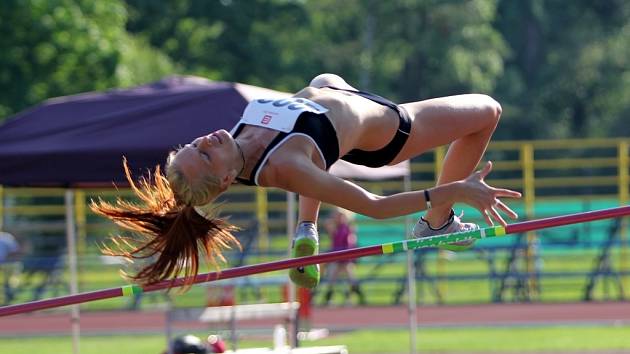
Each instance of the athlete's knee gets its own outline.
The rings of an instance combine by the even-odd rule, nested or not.
[[[318,75],[312,79],[309,85],[310,86],[315,87],[334,86],[338,85],[338,83],[343,82],[345,82],[344,79],[339,76],[335,74],[328,73],[324,73],[319,75]]]
[[[489,95],[480,95],[480,99],[483,103],[482,104],[483,110],[485,114],[483,115],[490,121],[487,123],[491,124],[496,125],[500,119],[502,113],[502,109],[501,104]]]
[[[495,118],[498,121],[500,119],[502,112],[502,107],[500,103],[493,98],[491,97],[489,98],[492,100],[493,106],[493,111]]]

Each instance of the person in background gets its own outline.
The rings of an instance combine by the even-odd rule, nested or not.
[[[9,304],[13,299],[15,295],[13,286],[12,285],[14,278],[18,271],[18,266],[16,261],[21,250],[19,243],[13,235],[7,232],[0,232],[0,271],[2,272],[3,280],[3,298],[0,304]]]
[[[334,208],[325,223],[325,227],[331,239],[331,251],[339,251],[357,247],[357,241],[356,228],[354,222],[354,214],[347,210],[340,208]],[[354,260],[344,260],[331,263],[327,265],[328,287],[324,297],[324,304],[329,305],[332,299],[335,285],[339,275],[345,274],[350,284],[349,289],[345,291],[344,298],[346,302],[350,301],[350,296],[352,292],[358,296],[359,304],[366,305],[365,297],[355,276],[355,264]]]
[[[162,354],[205,354],[214,353],[208,347],[208,345],[195,335],[188,334],[179,336],[173,339],[169,345],[169,349]]]
[[[0,264],[4,263],[11,260],[15,255],[19,253],[20,249],[20,246],[17,241],[15,237],[11,234],[7,232],[0,232]]]

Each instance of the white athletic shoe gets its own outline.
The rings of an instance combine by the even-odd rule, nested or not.
[[[479,229],[479,226],[473,223],[463,223],[461,220],[463,213],[459,216],[455,215],[452,209],[448,220],[445,224],[438,228],[432,228],[426,220],[422,216],[414,227],[413,232],[414,237],[420,238],[453,233],[471,231]],[[440,248],[452,251],[462,251],[470,248],[474,244],[475,240],[466,240],[468,241],[463,241],[439,246]]]

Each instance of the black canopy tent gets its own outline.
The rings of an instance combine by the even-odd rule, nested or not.
[[[112,182],[124,182],[122,167],[123,155],[128,159],[132,168],[145,170],[164,163],[168,151],[205,133],[220,129],[230,129],[238,120],[248,101],[261,97],[286,97],[290,94],[238,83],[214,82],[199,77],[183,76],[173,76],[151,84],[132,88],[88,93],[51,99],[33,108],[16,115],[0,126],[0,184],[12,186],[50,186],[63,187],[93,185],[111,186]],[[408,170],[405,164],[394,167],[372,169],[340,162],[331,169],[338,176],[365,179],[380,179],[406,175]]]
[[[82,94],[51,99],[33,108],[17,114],[0,127],[0,184],[15,186],[44,186],[109,185],[113,182],[124,182],[122,171],[122,157],[126,156],[132,167],[138,169],[147,169],[163,163],[168,151],[204,133],[223,128],[228,129],[235,124],[248,101],[257,97],[282,97],[288,94],[243,84],[223,82],[212,82],[202,78],[177,76],[139,87]]]

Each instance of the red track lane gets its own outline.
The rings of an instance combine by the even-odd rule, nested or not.
[[[450,326],[573,325],[626,326],[630,325],[630,302],[591,302],[587,303],[550,303],[492,304],[437,306],[418,306],[418,325],[423,326]],[[331,330],[405,328],[409,325],[408,310],[406,306],[330,307],[320,307],[314,306],[312,310],[310,321],[312,328],[327,328]],[[114,311],[82,312],[80,316],[81,335],[99,335],[149,333],[164,333],[166,322],[165,310],[144,310],[142,311]],[[70,335],[73,321],[69,311],[55,311],[19,315],[10,317],[0,318],[0,339],[15,336]],[[177,332],[205,331],[228,328],[228,324],[210,325],[191,318],[187,320],[173,322],[174,327]],[[272,328],[282,320],[275,318],[237,321],[238,329],[259,328]]]

